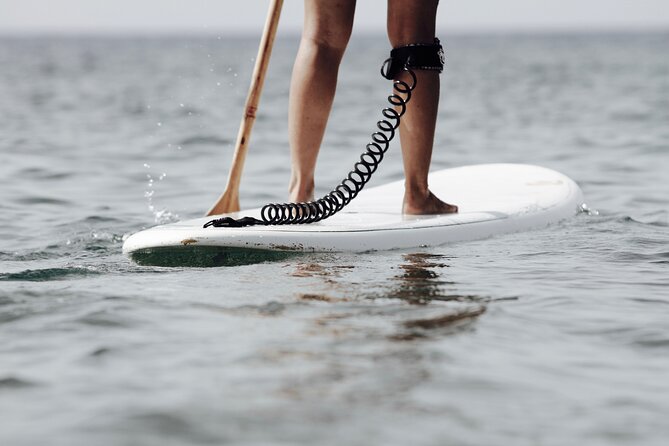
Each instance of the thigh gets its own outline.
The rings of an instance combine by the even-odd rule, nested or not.
[[[353,24],[356,2],[356,0],[305,0],[303,37],[324,45],[335,48],[345,48],[350,36]]]

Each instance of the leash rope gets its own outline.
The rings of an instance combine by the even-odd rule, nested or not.
[[[321,198],[312,201],[300,203],[271,203],[264,206],[261,210],[261,220],[250,216],[237,219],[226,217],[214,219],[206,223],[203,227],[241,227],[257,225],[283,225],[306,224],[318,222],[334,215],[340,211],[354,199],[369,181],[383,159],[396,133],[411,97],[412,91],[416,88],[417,78],[413,71],[406,62],[402,70],[410,76],[407,81],[393,80],[393,93],[386,98],[391,106],[383,109],[382,114],[383,118],[376,123],[378,130],[371,135],[371,142],[366,145],[366,149],[347,176],[330,192]],[[384,77],[388,77],[388,64],[384,63],[381,72]]]

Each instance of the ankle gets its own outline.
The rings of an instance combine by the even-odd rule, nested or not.
[[[292,176],[289,185],[289,200],[292,202],[304,202],[309,201],[313,199],[314,191],[314,181],[313,177],[306,179],[302,177]]]
[[[426,183],[412,183],[406,182],[405,185],[404,201],[412,203],[413,202],[420,202],[424,201],[428,199],[430,195],[429,189]]]
[[[437,197],[428,189],[424,192],[422,188],[412,189],[409,193],[405,193],[402,209],[404,214],[413,215],[441,214],[458,213],[458,207],[454,205],[444,202]]]

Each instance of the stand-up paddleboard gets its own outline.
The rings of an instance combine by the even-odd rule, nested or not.
[[[431,173],[429,177],[430,188],[437,196],[460,207],[458,214],[407,216],[401,214],[404,184],[400,181],[364,190],[342,211],[328,219],[313,224],[281,226],[254,226],[238,228],[202,227],[213,217],[205,217],[154,227],[134,234],[124,242],[123,251],[139,263],[177,265],[183,262],[201,264],[211,263],[211,256],[218,256],[214,264],[235,263],[234,257],[240,264],[268,260],[293,252],[358,252],[423,247],[485,238],[496,235],[539,228],[574,216],[582,204],[582,192],[576,183],[561,173],[538,166],[511,164],[486,164],[447,169]],[[246,216],[260,218],[260,208],[228,214],[235,218]],[[187,254],[197,252],[199,257],[194,262]],[[202,255],[208,258],[202,262]]]

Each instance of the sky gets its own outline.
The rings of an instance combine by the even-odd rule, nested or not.
[[[201,33],[259,33],[262,29],[270,0],[0,0],[0,33],[48,33],[55,32],[78,33]],[[651,28],[669,29],[669,0],[441,0],[438,18],[438,32],[553,30],[595,30],[626,29],[641,30]],[[381,31],[385,25],[386,0],[358,0],[355,31]],[[301,29],[303,0],[285,0],[279,33],[297,33]]]

